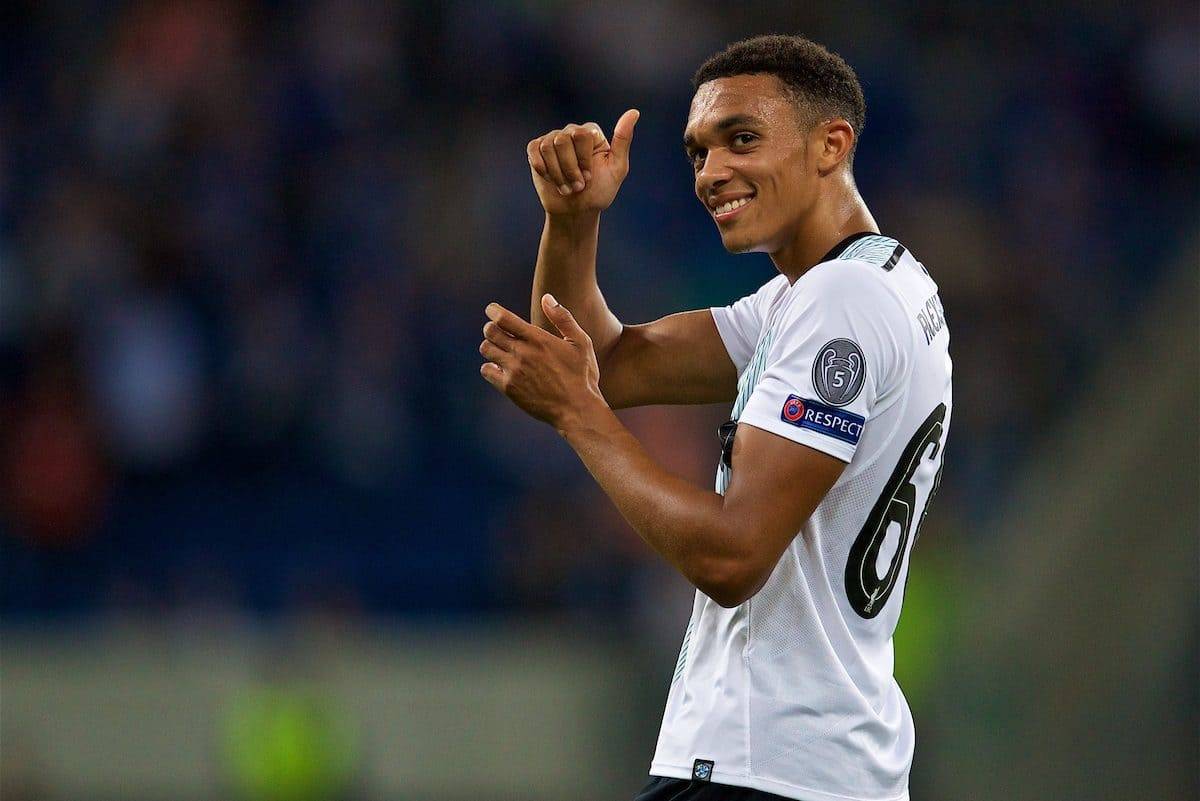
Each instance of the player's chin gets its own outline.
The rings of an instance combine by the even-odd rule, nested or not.
[[[722,241],[723,245],[728,252],[732,254],[741,254],[757,252],[763,249],[757,238],[744,232],[722,232]]]

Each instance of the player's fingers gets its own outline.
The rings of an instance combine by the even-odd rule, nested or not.
[[[614,128],[612,144],[613,154],[620,163],[627,164],[634,128],[640,116],[640,112],[635,109],[628,109],[619,119]]]
[[[569,190],[563,176],[553,142],[553,133],[542,137],[538,145],[539,152],[547,168],[546,179],[556,187],[561,194],[569,194]]]
[[[527,157],[531,167],[540,177],[547,178],[547,170],[545,162],[538,147],[540,139],[533,139],[527,145]]]
[[[554,150],[568,191],[562,194],[569,194],[573,191],[581,191],[586,187],[579,164],[572,136],[565,132],[560,132],[553,137]]]
[[[496,323],[515,339],[527,339],[540,333],[545,334],[542,330],[525,321],[519,316],[500,305],[500,304],[492,302],[485,309],[485,315],[492,321]]]
[[[593,139],[593,152],[602,152],[610,147],[609,142],[600,125],[595,122],[589,122],[581,126],[591,132]]]
[[[484,358],[501,366],[506,367],[510,364],[511,354],[490,341],[485,339],[479,346],[479,352]]]
[[[513,350],[517,340],[497,323],[490,321],[483,326],[483,333],[486,339],[494,344],[502,350],[509,351]]]
[[[490,384],[497,389],[503,392],[505,388],[506,375],[503,369],[498,365],[490,361],[482,363],[480,370],[481,376]]]
[[[559,303],[552,294],[546,293],[541,297],[541,304],[544,312],[566,340],[578,343],[590,342],[589,336],[567,308]]]
[[[571,137],[577,161],[582,178],[585,182],[591,180],[591,174],[592,158],[594,150],[594,135],[592,131],[582,126],[570,126],[568,130]]]

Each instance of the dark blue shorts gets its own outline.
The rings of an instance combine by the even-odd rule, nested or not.
[[[634,801],[791,801],[781,796],[752,789],[699,781],[656,777],[651,777],[650,781],[635,798]]]

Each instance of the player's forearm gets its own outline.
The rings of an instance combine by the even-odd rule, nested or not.
[[[541,239],[532,287],[531,322],[553,333],[558,331],[546,318],[541,307],[541,298],[547,292],[572,311],[576,319],[591,338],[599,363],[603,368],[606,357],[621,334],[622,325],[609,309],[599,288],[596,276],[596,262],[600,213],[596,212],[577,216],[547,215]]]
[[[726,607],[738,604],[757,587],[758,579],[750,553],[744,547],[745,538],[737,536],[737,527],[725,510],[722,495],[695,486],[659,466],[609,408],[598,408],[563,427],[560,431],[619,511],[640,536],[704,593]]]

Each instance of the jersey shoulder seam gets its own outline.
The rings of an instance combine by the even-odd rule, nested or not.
[[[883,287],[885,292],[899,311],[902,323],[908,334],[908,347],[905,357],[907,363],[903,374],[899,379],[902,384],[910,383],[915,368],[917,343],[915,328],[911,323],[903,297],[897,289],[886,279],[890,272],[882,269],[883,260],[879,264],[851,255],[845,260],[862,264],[875,276],[873,280]],[[874,417],[899,404],[901,408],[900,419],[907,407],[910,393],[902,391],[899,396],[885,407],[875,410]],[[872,462],[876,461],[887,449],[900,430],[897,426],[892,428]],[[896,247],[903,247],[897,240],[881,237],[887,239]]]
[[[902,246],[897,240],[883,236],[865,238],[859,242],[869,242],[873,239],[886,240],[891,244],[891,249],[877,263],[853,254],[848,256],[844,253],[829,261],[816,265],[811,272],[821,270],[822,275],[828,272],[838,271],[839,278],[846,281],[851,275],[841,271],[852,268],[856,280],[857,274],[864,271],[871,274],[872,278],[860,279],[871,281],[882,288],[899,315],[898,321],[907,331],[908,347],[904,357],[907,363],[903,373],[898,380],[902,383],[910,382],[914,369],[917,343],[915,330],[909,319],[908,310],[900,293],[886,278],[891,272],[883,270],[882,266],[896,247]],[[901,392],[898,397],[885,407],[875,410],[873,417],[886,411],[897,404],[906,405],[909,393]],[[880,452],[884,451],[898,431],[894,430],[889,433]],[[853,251],[853,244],[846,253]]]
[[[908,311],[898,290],[886,280],[889,273],[881,269],[882,261],[877,264],[865,259],[855,257],[845,258],[840,256],[836,259],[815,265],[804,277],[812,276],[818,279],[818,283],[828,282],[833,283],[859,283],[861,274],[866,272],[870,276],[867,280],[882,288],[899,310],[901,319],[908,323]],[[913,341],[912,328],[908,325],[910,345]]]

